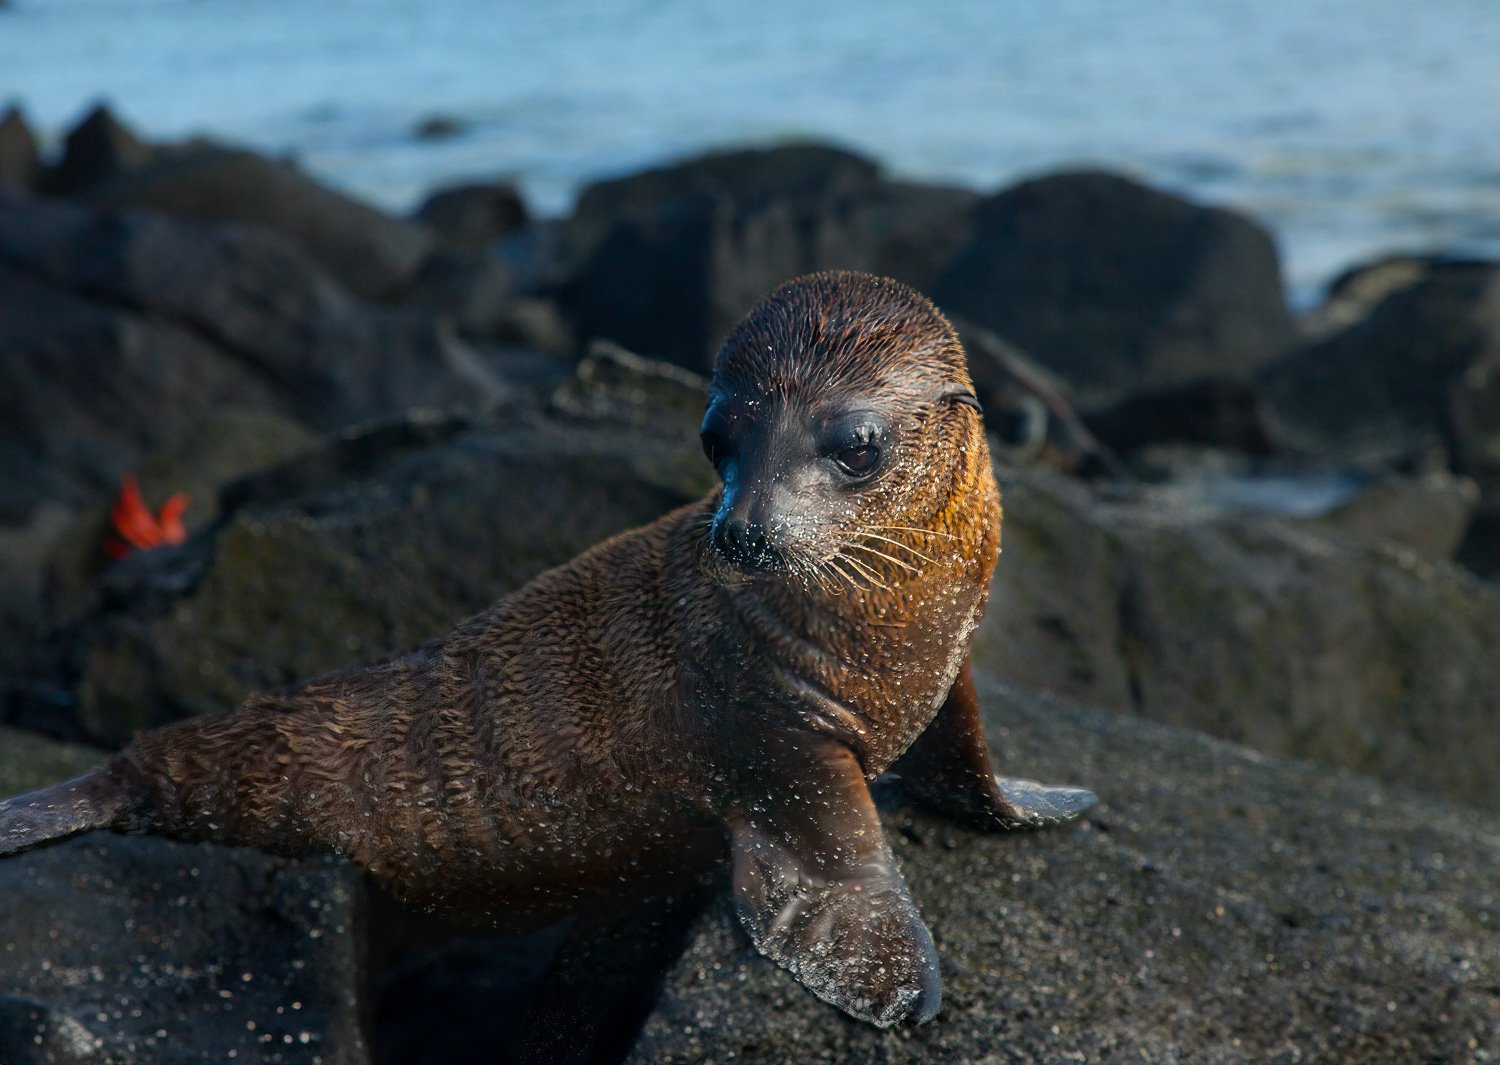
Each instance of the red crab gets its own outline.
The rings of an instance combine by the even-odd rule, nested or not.
[[[189,502],[187,495],[180,493],[171,495],[154,515],[145,503],[136,478],[132,473],[123,478],[120,492],[111,510],[111,521],[117,536],[107,536],[103,546],[105,553],[115,559],[123,558],[135,551],[180,544],[187,538],[181,517]]]

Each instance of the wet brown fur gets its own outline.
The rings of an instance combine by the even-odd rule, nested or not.
[[[890,469],[834,527],[809,531],[800,565],[759,577],[726,573],[704,544],[719,492],[600,544],[430,643],[380,665],[343,670],[284,693],[252,697],[235,715],[184,722],[139,739],[115,764],[140,795],[112,828],[246,845],[284,854],[328,850],[346,855],[413,902],[507,925],[566,910],[661,865],[723,848],[724,824],[753,799],[776,739],[815,732],[848,745],[868,778],[890,766],[931,720],[955,680],[984,603],[999,546],[1000,507],[980,417],[973,407],[934,398],[943,386],[970,387],[962,351],[950,326],[924,298],[892,282],[851,274],[824,274],[793,281],[763,301],[732,333],[717,359],[714,389],[815,404],[821,395],[860,396],[906,414]]]

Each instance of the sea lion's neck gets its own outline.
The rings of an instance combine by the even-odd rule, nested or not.
[[[799,715],[806,726],[835,736],[850,746],[873,773],[887,765],[927,723],[922,710],[935,710],[955,677],[984,604],[999,531],[992,491],[958,501],[927,528],[897,521],[848,540],[865,548],[841,551],[840,578],[826,582],[787,572],[720,585],[717,594],[734,635],[752,645],[765,682],[773,686],[789,712]],[[849,567],[848,558],[868,558],[863,568]]]

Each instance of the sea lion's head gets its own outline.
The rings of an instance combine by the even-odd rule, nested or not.
[[[925,297],[898,282],[859,273],[833,272],[792,279],[757,305],[731,332],[716,356],[702,431],[703,447],[724,485],[708,536],[717,556],[742,573],[798,574],[822,585],[879,582],[892,565],[911,570],[918,562],[894,544],[880,548],[881,538],[908,540],[899,531],[927,530],[963,488],[961,477],[983,445],[982,429],[962,347],[952,327]]]

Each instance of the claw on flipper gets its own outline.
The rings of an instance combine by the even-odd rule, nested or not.
[[[1098,798],[1093,792],[1083,788],[1070,786],[1048,785],[1020,778],[996,777],[995,783],[1010,812],[1000,817],[1002,828],[1040,828],[1070,822],[1098,803]]]

